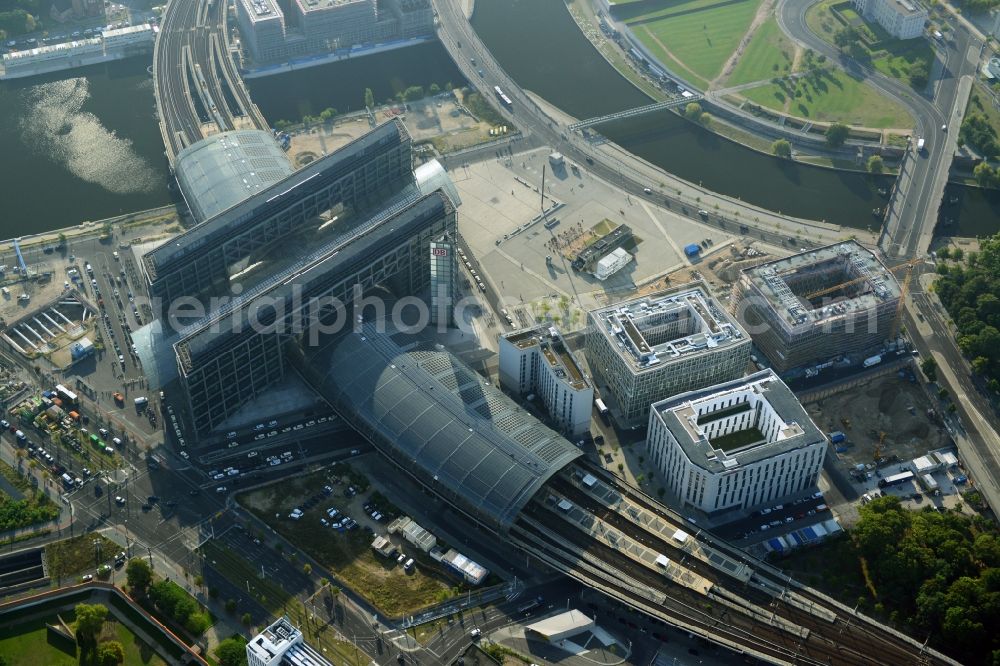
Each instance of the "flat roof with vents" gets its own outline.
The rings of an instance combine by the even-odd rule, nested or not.
[[[536,419],[452,354],[428,348],[410,336],[378,332],[373,324],[365,324],[361,332],[346,335],[331,353],[321,390],[343,416],[398,464],[431,485],[440,484],[440,494],[455,499],[462,509],[502,532],[510,527],[523,507],[551,476],[583,453],[571,443]]]
[[[734,318],[723,310],[700,283],[693,283],[671,291],[659,292],[590,311],[590,317],[595,329],[606,337],[622,358],[626,359],[632,372],[639,373],[659,369],[665,365],[708,351],[744,342],[749,338]]]

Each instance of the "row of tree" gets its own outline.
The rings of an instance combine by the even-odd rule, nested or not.
[[[412,86],[400,91],[393,97],[386,100],[386,104],[415,101],[430,95],[436,95],[442,91],[442,87],[436,83],[432,83],[427,89],[422,86]],[[300,122],[306,125],[324,123],[328,122],[338,115],[338,110],[332,107],[328,107],[316,115],[307,114],[302,117]],[[375,96],[371,88],[365,88],[364,93],[364,104],[366,108],[374,110],[376,106]],[[284,130],[296,124],[294,121],[280,119],[274,122],[274,127],[279,130]],[[444,91],[453,89],[452,82],[445,83]]]
[[[982,517],[971,518],[955,512],[940,513],[929,507],[919,513],[905,509],[894,495],[875,499],[860,509],[860,520],[851,533],[857,552],[863,559],[870,585],[877,600],[875,610],[887,615],[892,623],[917,636],[929,636],[934,645],[966,664],[1000,664],[1000,635],[994,629],[1000,625],[1000,541],[995,526]]]
[[[973,370],[984,377],[992,391],[1000,391],[1000,234],[981,240],[979,252],[969,252],[956,256],[962,263],[950,263],[945,260],[956,257],[955,252],[938,252],[939,263],[934,287],[940,299],[958,328],[958,343],[963,352],[972,360]]]
[[[207,611],[203,609],[197,601],[181,587],[169,580],[154,581],[153,572],[148,563],[143,558],[132,558],[126,566],[126,581],[131,591],[136,597],[150,601],[158,611],[178,624],[194,635],[200,635],[213,623]]]
[[[1000,142],[998,142],[997,133],[984,113],[974,110],[967,114],[961,125],[960,132],[960,140],[975,149],[984,157],[988,159],[993,159],[1000,155]],[[978,95],[973,98],[978,100]]]
[[[16,500],[0,492],[0,532],[20,528],[51,520],[59,516],[59,507],[55,504],[43,493],[39,491],[29,491],[29,496],[20,500]]]
[[[685,108],[684,115],[687,119],[700,124],[706,127],[710,126],[712,122],[712,115],[703,110],[700,104],[693,102],[687,104]]]

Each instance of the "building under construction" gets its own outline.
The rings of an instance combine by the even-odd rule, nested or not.
[[[878,349],[892,336],[901,294],[900,286],[892,274],[873,254],[854,241],[846,241],[760,265],[743,271],[733,288],[733,312],[777,371],[782,372],[816,361],[846,354],[862,355]]]
[[[632,231],[627,225],[622,224],[603,236],[580,251],[573,260],[572,266],[575,270],[585,272],[593,272],[599,260],[610,253],[626,244],[632,237]]]

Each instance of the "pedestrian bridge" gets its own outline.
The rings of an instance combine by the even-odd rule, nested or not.
[[[682,97],[630,109],[577,122],[568,126],[569,129],[574,131],[611,121],[634,117],[657,111],[663,110],[700,101],[704,97],[701,95],[692,95],[688,97]]]

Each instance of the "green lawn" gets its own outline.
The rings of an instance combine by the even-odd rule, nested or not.
[[[991,127],[1000,135],[1000,112],[995,108],[991,102],[991,96],[984,83],[977,80],[973,86],[966,112],[967,115],[974,112],[980,113],[986,117],[989,122]]]
[[[679,61],[678,73],[703,85],[719,74],[724,63],[735,50],[746,31],[759,5],[761,0],[659,0],[643,4],[655,9],[628,19],[628,24],[636,35],[659,59],[672,68]],[[669,57],[667,50],[675,57]]]
[[[731,86],[767,79],[789,73],[794,55],[794,46],[777,24],[776,19],[772,17],[760,25],[725,84]]]
[[[755,427],[750,428],[733,432],[719,437],[713,438],[710,443],[714,448],[729,452],[759,442],[765,441],[765,437],[761,431]]]
[[[790,96],[789,85],[770,84],[740,92],[743,96],[763,106],[809,120],[824,122],[840,122],[874,128],[903,128],[911,126],[913,121],[906,109],[869,86],[848,76],[840,70],[828,68],[820,78],[801,78],[794,83],[793,100],[786,110],[785,101]]]
[[[908,83],[910,69],[915,63],[923,62],[929,69],[934,57],[934,53],[929,41],[925,39],[913,39],[913,40],[885,42],[883,49],[873,54],[872,64],[877,70],[886,75]]]
[[[39,619],[0,629],[0,655],[5,656],[7,666],[78,666],[80,662],[78,653],[61,649],[57,646],[63,643],[49,642],[46,622],[56,623],[56,616]],[[166,662],[153,652],[149,646],[142,642],[122,624],[112,621],[105,624],[101,640],[119,640],[125,651],[124,666],[166,666]],[[70,625],[74,619],[73,611],[60,615]]]
[[[99,534],[86,534],[75,537],[51,543],[45,546],[49,577],[58,582],[62,578],[73,576],[74,578],[87,573],[96,574],[96,569],[99,564],[108,562],[122,549],[119,545]],[[101,546],[95,546],[93,541],[98,541]],[[100,553],[100,561],[96,558]]]
[[[835,4],[841,0],[828,0],[830,1],[817,3],[808,9],[806,15],[806,21],[807,25],[817,36],[831,44],[834,44],[833,37],[834,33],[842,27],[842,24],[837,20],[829,9],[830,5]]]

